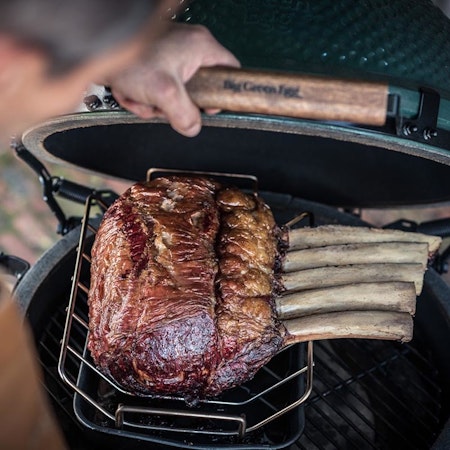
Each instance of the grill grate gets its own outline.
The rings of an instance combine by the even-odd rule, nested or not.
[[[416,322],[414,340],[408,344],[399,344],[387,341],[351,340],[318,341],[314,346],[314,383],[311,395],[305,403],[305,428],[299,440],[289,446],[289,450],[308,449],[398,449],[402,448],[428,449],[441,429],[447,413],[444,393],[440,389],[447,382],[436,369],[424,332]],[[86,444],[87,432],[75,416],[73,403],[74,393],[59,377],[57,368],[66,315],[66,308],[69,301],[68,297],[60,300],[58,309],[53,311],[45,329],[39,337],[38,349],[45,376],[45,385],[53,401],[59,419],[72,450],[92,448],[91,443]],[[68,353],[67,368],[72,379],[76,381],[81,362]],[[80,341],[77,350],[83,352],[84,341]],[[264,443],[256,448],[266,448]],[[245,445],[249,442],[245,439],[241,442]]]
[[[429,449],[441,427],[441,389],[439,385],[439,375],[430,356],[421,346],[420,329],[410,344],[398,344],[380,341],[352,340],[321,341],[314,344],[315,367],[312,393],[305,403],[305,428],[300,439],[289,448],[293,450],[364,449]],[[39,354],[45,377],[45,386],[52,399],[59,418],[72,449],[90,448],[76,443],[83,438],[82,427],[73,414],[73,391],[62,382],[57,372],[58,359],[66,314],[67,299],[52,316],[39,341]],[[75,373],[79,364],[74,362]]]
[[[315,380],[312,394],[306,404],[306,420],[305,431],[298,443],[298,448],[312,450],[316,449],[355,448],[374,449],[389,448],[428,449],[434,441],[440,428],[441,399],[442,393],[439,383],[439,375],[430,357],[417,349],[420,338],[417,334],[409,345],[383,341],[355,340],[326,341],[315,344]]]

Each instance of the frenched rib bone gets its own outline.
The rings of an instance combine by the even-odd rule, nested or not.
[[[276,304],[278,317],[283,320],[321,313],[351,310],[361,311],[366,310],[378,310],[406,312],[414,316],[416,304],[416,292],[414,282],[379,282],[357,283],[321,288],[317,288],[291,293],[286,293],[276,298]]]
[[[440,237],[428,235],[420,233],[406,232],[400,230],[359,227],[355,227],[340,225],[325,225],[315,228],[302,228],[290,230],[289,235],[289,251],[309,248],[322,247],[330,245],[354,244],[369,243],[392,242],[424,242],[428,244],[429,250],[429,256],[432,257],[438,250],[442,240]]]
[[[413,321],[411,315],[405,312],[379,311],[342,311],[302,317],[285,321],[285,326],[288,333],[285,343],[290,344],[313,340],[343,338],[351,338],[395,340],[403,342],[411,340],[413,329]]]
[[[426,267],[428,256],[428,242],[376,242],[374,243],[360,243],[333,245],[328,245],[321,247],[316,247],[293,251],[289,251],[286,255],[283,264],[283,272],[291,272],[319,267],[358,264],[397,263],[419,263]]]
[[[404,263],[400,264],[388,263],[381,263],[379,264],[365,264],[345,265],[322,267],[287,273],[282,276],[282,282],[287,291],[292,292],[320,287],[325,287],[343,285],[354,283],[362,283],[377,282],[381,283],[395,281],[414,282],[417,295],[421,293],[423,285],[424,266],[419,263]]]

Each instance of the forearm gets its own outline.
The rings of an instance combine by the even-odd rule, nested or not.
[[[5,283],[0,279],[0,415],[0,448],[11,449],[62,450],[66,448],[62,434],[57,426],[40,381],[41,375],[34,350],[34,346],[28,324],[24,323],[17,306],[13,300]]]

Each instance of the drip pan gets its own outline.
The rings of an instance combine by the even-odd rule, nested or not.
[[[281,449],[287,447],[300,438],[304,428],[304,409],[300,406],[284,414],[279,418],[260,428],[241,437],[237,436],[239,429],[243,424],[237,418],[247,422],[258,422],[283,408],[290,399],[300,397],[304,389],[303,377],[296,377],[279,388],[260,397],[255,398],[258,393],[296,371],[303,364],[305,346],[300,345],[292,347],[273,358],[251,381],[224,394],[218,399],[192,407],[187,406],[182,399],[131,397],[111,388],[108,383],[99,379],[86,363],[81,364],[77,386],[96,401],[99,406],[116,417],[115,421],[108,418],[86,400],[83,395],[76,393],[74,397],[74,411],[79,421],[88,429],[127,440],[130,447],[135,448],[136,441],[151,443],[151,449],[158,448],[153,444],[161,444],[166,449],[170,446],[177,448],[204,449]]]

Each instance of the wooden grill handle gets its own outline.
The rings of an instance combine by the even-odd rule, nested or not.
[[[355,81],[277,72],[269,72],[225,67],[201,68],[188,83],[186,87],[194,102],[203,109],[219,109],[237,112],[257,113],[320,120],[340,121],[379,126],[385,123],[387,107],[388,91],[387,84],[377,82]]]

